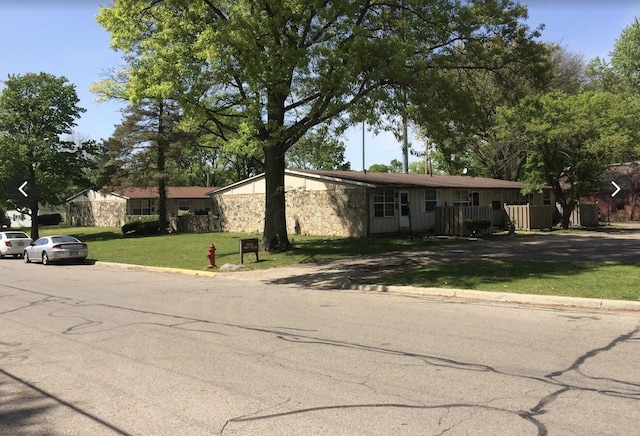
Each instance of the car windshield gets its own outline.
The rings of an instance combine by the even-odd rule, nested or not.
[[[51,238],[53,243],[70,243],[68,242],[74,243],[79,242],[76,238],[69,236],[55,236]]]
[[[14,239],[29,238],[29,236],[23,233],[19,232],[12,232],[10,233],[6,233],[7,240],[8,239]]]

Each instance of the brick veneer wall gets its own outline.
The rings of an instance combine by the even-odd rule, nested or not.
[[[285,197],[286,201],[287,229],[290,234],[297,234],[323,236],[366,237],[368,216],[367,209],[367,192],[363,189],[336,189],[323,191],[300,191],[296,190],[287,192]],[[220,216],[221,231],[232,232],[262,233],[264,225],[265,207],[264,194],[241,194],[237,195],[223,195],[213,196],[214,213]]]

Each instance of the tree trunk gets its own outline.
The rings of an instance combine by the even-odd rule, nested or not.
[[[284,184],[285,166],[284,150],[278,146],[273,147],[265,147],[265,162],[264,166],[265,174],[266,193],[265,198],[265,216],[263,238],[263,246],[265,250],[272,252],[282,250],[289,250],[291,247],[288,237],[286,223],[285,196]]]
[[[562,207],[562,213],[561,222],[562,228],[566,230],[569,228],[571,215],[576,205],[576,201],[571,201],[567,203],[563,201],[560,203]]]
[[[158,209],[160,233],[166,233],[168,225],[167,224],[167,206],[166,183],[166,163],[165,152],[167,147],[166,143],[167,141],[164,130],[164,107],[161,101],[158,106],[158,135],[156,139],[157,149],[157,160],[158,182]]]
[[[31,215],[31,239],[35,241],[35,240],[39,239],[39,223],[38,219],[39,209],[39,189],[35,172],[35,167],[34,169],[33,164],[29,170],[28,183],[26,190],[29,196],[27,198]]]

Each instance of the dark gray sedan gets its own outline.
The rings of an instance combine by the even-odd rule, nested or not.
[[[25,264],[33,261],[40,262],[45,265],[51,262],[58,261],[84,261],[88,255],[88,249],[87,244],[80,241],[76,237],[65,235],[58,235],[54,236],[49,236],[40,238],[30,244],[24,249],[23,256]]]

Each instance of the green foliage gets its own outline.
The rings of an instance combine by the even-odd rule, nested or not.
[[[68,83],[66,77],[57,77],[46,73],[34,74],[30,73],[23,76],[10,74],[0,95],[0,184],[4,199],[9,200],[13,207],[30,209],[32,214],[37,216],[39,204],[60,205],[76,190],[91,187],[90,170],[95,166],[94,157],[97,152],[97,145],[92,141],[72,141],[60,139],[65,135],[70,135],[77,119],[85,110],[77,105],[79,100],[73,85]],[[26,180],[27,197],[22,196],[17,189]],[[38,222],[33,220],[32,237],[38,237]]]
[[[389,165],[381,164],[373,164],[369,166],[368,170],[369,172],[388,173],[401,173],[403,170],[403,163],[396,159],[391,160]]]
[[[58,225],[63,221],[62,216],[60,213],[54,213],[52,214],[47,214],[39,215],[38,218],[39,225],[45,226],[54,225]]]
[[[556,92],[539,96],[529,97],[516,107],[501,111],[496,129],[498,137],[516,139],[527,146],[525,180],[533,191],[551,185],[557,200],[564,208],[563,227],[567,228],[569,215],[580,198],[597,192],[603,171],[608,164],[637,156],[636,149],[640,133],[637,128],[637,115],[640,108],[638,100],[618,94],[602,92],[582,92],[575,95]]]
[[[188,118],[225,142],[225,147],[253,159],[263,159],[267,191],[264,239],[269,241],[278,234],[288,247],[283,189],[285,155],[308,131],[329,121],[351,123],[355,120],[380,121],[383,114],[395,115],[410,102],[429,102],[431,120],[442,119],[444,103],[454,98],[460,102],[465,98],[445,72],[468,67],[472,58],[474,69],[502,69],[516,62],[526,64],[532,57],[522,55],[530,48],[533,35],[518,21],[526,16],[526,9],[512,2],[494,1],[455,1],[393,0],[386,2],[367,2],[308,0],[293,0],[276,4],[239,0],[233,2],[116,0],[112,7],[102,7],[96,19],[111,33],[112,48],[122,51],[128,66],[128,79],[121,93],[134,102],[146,97],[177,99]],[[460,54],[462,46],[467,56]]]
[[[350,163],[344,161],[344,155],[346,148],[344,143],[333,137],[327,126],[322,126],[316,130],[310,131],[300,140],[287,151],[286,158],[288,168],[309,169],[334,170],[348,170],[350,167]]]
[[[611,55],[611,64],[614,69],[623,79],[629,90],[637,95],[640,95],[640,21],[636,18],[632,24],[625,28],[618,40],[616,41],[614,49]]]
[[[138,236],[151,235],[160,234],[160,224],[158,220],[149,221],[145,220],[137,220],[135,221],[130,221],[121,227],[122,233],[126,235],[132,233]]]

